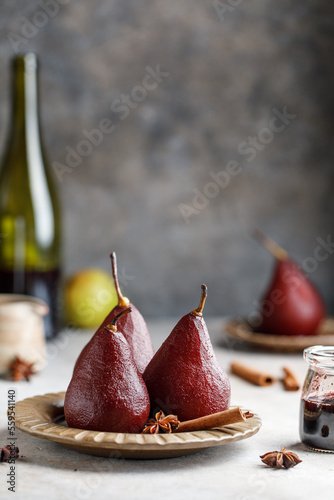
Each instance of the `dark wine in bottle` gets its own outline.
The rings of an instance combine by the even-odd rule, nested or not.
[[[35,54],[29,53],[14,57],[12,66],[13,86],[12,111],[12,121],[0,172],[0,292],[30,295],[43,299],[51,310],[45,318],[45,332],[48,339],[54,336],[59,329],[60,289],[60,240],[61,236],[60,219],[60,210],[42,141],[39,116],[38,87],[38,62]]]

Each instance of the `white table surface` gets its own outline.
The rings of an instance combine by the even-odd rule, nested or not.
[[[7,490],[6,475],[9,471],[9,463],[0,463],[0,499],[82,500],[98,498],[112,500],[125,498],[129,500],[199,499],[254,500],[266,498],[271,500],[315,498],[332,500],[334,483],[334,455],[312,452],[300,443],[298,428],[300,392],[285,392],[280,381],[269,387],[257,387],[230,374],[232,389],[232,404],[241,405],[259,414],[262,420],[262,429],[251,438],[202,451],[196,454],[177,458],[147,461],[101,458],[77,453],[52,442],[36,438],[17,430],[17,443],[23,456],[16,463],[16,493]],[[48,365],[44,371],[32,377],[30,381],[15,383],[0,379],[0,446],[8,443],[7,419],[6,414],[8,388],[15,388],[17,402],[26,397],[65,390],[70,380],[75,361],[82,348],[91,337],[93,332],[74,331],[60,334],[53,344],[48,345]],[[235,341],[227,339],[222,333],[223,320],[216,318],[206,319],[217,357],[228,372],[231,360],[239,360],[280,377],[284,365],[291,366],[303,382],[308,367],[300,354],[261,353],[251,348],[245,348]],[[258,456],[269,451],[280,449],[283,445],[294,451],[302,458],[302,463],[291,469],[271,469],[262,464]],[[159,347],[177,321],[173,319],[148,322],[155,349]]]

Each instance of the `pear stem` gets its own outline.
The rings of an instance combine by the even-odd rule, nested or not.
[[[201,296],[199,305],[196,310],[195,308],[192,312],[194,314],[201,317],[204,306],[207,296],[207,286],[203,284],[201,286],[202,293],[201,291]]]
[[[105,326],[105,330],[106,328],[109,332],[111,331],[116,332],[117,330],[116,322],[125,314],[129,313],[132,311],[131,307],[127,307],[129,308],[124,309],[117,314],[109,324]]]
[[[264,234],[258,229],[254,229],[253,231],[253,235],[255,239],[259,241],[271,254],[279,260],[283,261],[284,260],[288,257],[288,254],[286,250],[281,247],[274,241],[270,238]]]
[[[123,296],[122,292],[121,292],[118,279],[117,266],[117,262],[116,253],[112,252],[110,255],[112,267],[112,272],[115,284],[116,291],[118,298],[118,306],[122,307],[126,307],[129,306],[130,302],[128,298]]]

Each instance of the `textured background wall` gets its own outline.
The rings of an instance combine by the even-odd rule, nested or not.
[[[50,161],[68,166],[56,179],[64,213],[64,262],[66,274],[84,266],[96,265],[109,269],[109,252],[117,250],[120,269],[131,278],[124,285],[125,291],[146,315],[184,314],[197,303],[202,281],[210,288],[205,312],[213,314],[243,314],[249,311],[268,279],[273,259],[252,240],[250,232],[255,225],[273,237],[297,259],[312,268],[312,277],[322,290],[330,310],[334,312],[334,255],[319,264],[306,259],[313,256],[319,238],[334,238],[333,163],[334,80],[333,69],[333,3],[320,0],[307,2],[227,0],[223,2],[184,0],[51,0],[29,1],[2,0],[0,23],[0,147],[4,144],[9,117],[9,58],[18,51],[36,51],[40,57],[43,130]],[[103,118],[111,120],[115,128],[98,139],[87,156],[81,141],[86,139],[82,131],[96,129]],[[74,163],[66,165],[66,147],[81,151]],[[146,76],[159,65],[165,75],[155,78]],[[285,108],[290,117],[274,121],[274,116]],[[214,185],[215,173],[222,180]]]

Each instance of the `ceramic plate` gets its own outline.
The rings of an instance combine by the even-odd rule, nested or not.
[[[160,434],[154,435],[104,432],[81,430],[67,427],[64,419],[63,408],[65,392],[28,398],[16,404],[16,427],[22,431],[36,437],[53,441],[73,450],[88,454],[112,458],[151,459],[175,457],[194,453],[213,446],[217,446],[248,438],[257,433],[261,426],[261,420],[259,416],[255,415],[243,422],[222,427],[215,428],[211,430],[170,434]]]
[[[227,323],[224,328],[225,333],[230,337],[240,340],[258,347],[283,352],[294,352],[301,351],[306,348],[313,345],[334,345],[334,318],[326,318],[320,326],[317,334],[310,336],[275,335],[266,333],[254,333],[244,320],[237,320]]]

